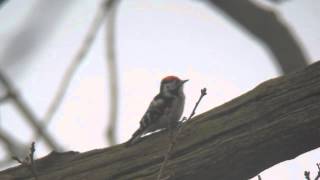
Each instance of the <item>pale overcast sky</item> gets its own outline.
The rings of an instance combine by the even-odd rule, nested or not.
[[[119,140],[124,143],[138,126],[140,119],[152,98],[158,91],[161,78],[169,74],[173,74],[190,79],[185,89],[187,96],[185,114],[189,114],[198,96],[201,88],[207,87],[208,95],[200,105],[198,113],[208,110],[244,93],[264,81],[280,75],[267,49],[223,15],[216,9],[208,8],[202,1],[186,0],[127,0],[120,5],[117,23],[117,45],[118,67],[120,79],[120,115],[118,133]],[[30,40],[26,31],[33,27],[37,37],[41,38],[42,42],[21,58],[15,55],[16,61],[6,60],[1,59],[0,62],[23,96],[39,117],[42,117],[52,98],[64,71],[77,50],[91,22],[100,1],[86,0],[53,1],[47,0],[11,0],[0,9],[0,39],[0,57],[5,56],[9,44],[13,41]],[[107,126],[108,100],[107,76],[105,58],[105,28],[101,28],[94,44],[73,80],[63,104],[49,127],[49,131],[67,150],[84,151],[107,146],[105,139],[105,127]],[[313,62],[320,59],[319,47],[320,43],[320,0],[288,0],[283,3],[275,5],[264,0],[258,0],[262,4],[275,8],[281,18],[288,24],[303,46],[309,59]],[[320,161],[320,150],[315,150],[294,160],[282,163],[262,173],[263,180],[302,180],[304,170],[317,171],[315,163]],[[16,112],[11,105],[0,105],[1,116],[0,129],[9,132],[23,143],[29,143],[33,135],[30,128]],[[45,155],[49,152],[42,142],[37,142],[37,152],[38,158]],[[4,157],[4,149],[0,150],[0,157]],[[45,22],[44,26],[39,26],[38,22]]]

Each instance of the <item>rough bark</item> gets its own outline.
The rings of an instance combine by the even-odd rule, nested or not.
[[[280,162],[294,158],[299,155],[314,149],[320,146],[320,61],[301,71],[267,81],[245,94],[229,102],[200,115],[185,123],[184,128],[177,140],[177,144],[169,161],[164,171],[164,177],[169,174],[172,179],[186,180],[203,179],[245,180],[252,177],[264,170]],[[90,179],[94,180],[117,179],[151,179],[156,179],[164,154],[167,150],[168,140],[167,132],[165,131],[144,138],[141,142],[131,147],[126,147],[122,144],[104,149],[81,153],[70,152],[66,153],[54,153],[35,162],[38,175],[40,180],[55,180],[59,179],[78,180]],[[0,177],[11,177],[17,179],[31,179],[31,174],[27,168],[19,166],[0,172]]]

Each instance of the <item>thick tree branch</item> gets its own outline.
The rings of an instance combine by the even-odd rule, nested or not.
[[[293,36],[289,29],[277,16],[275,12],[270,9],[264,8],[259,6],[253,2],[248,0],[237,0],[233,1],[223,0],[207,0],[208,3],[221,9],[236,22],[244,28],[268,47],[278,63],[284,73],[289,73],[301,68],[307,66],[308,63],[302,48],[298,45],[299,43]]]
[[[164,177],[170,174],[170,179],[186,180],[197,179],[222,179],[226,180],[243,179],[250,179],[262,171],[280,162],[294,158],[299,155],[319,147],[320,130],[320,61],[299,72],[267,81],[249,92],[221,106],[195,117],[184,124],[184,129],[180,134],[177,140],[179,142],[173,150],[171,157],[163,173]],[[65,179],[72,180],[82,180],[90,178],[94,180],[111,179],[142,179],[153,180],[157,178],[158,172],[169,142],[166,130],[146,137],[139,143],[129,147],[119,145],[104,149],[92,151],[80,154],[69,153],[67,158],[62,159],[57,156],[50,155],[35,162],[40,180],[47,180]],[[0,176],[8,176],[20,179],[30,179],[32,176],[26,168],[20,166],[0,172]],[[52,159],[51,163],[40,163],[47,162]]]

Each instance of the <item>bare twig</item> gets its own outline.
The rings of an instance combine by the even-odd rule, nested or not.
[[[194,107],[192,112],[187,120],[189,120],[195,115],[195,111],[197,108],[200,102],[205,95],[207,95],[206,90],[206,88],[202,88],[204,89],[201,89],[201,94],[199,99],[196,103],[195,107]]]
[[[117,75],[116,56],[115,43],[116,20],[117,8],[120,1],[118,1],[120,0],[112,2],[112,7],[110,7],[110,13],[108,17],[107,25],[106,30],[106,48],[107,56],[106,61],[109,79],[110,92],[109,99],[109,108],[110,106],[109,113],[109,125],[107,128],[107,138],[110,145],[112,145],[116,144],[116,131],[118,107],[118,79]]]
[[[164,168],[169,159],[171,155],[171,153],[176,143],[176,140],[179,134],[182,132],[183,124],[180,126],[178,131],[176,135],[174,137],[173,134],[173,130],[169,122],[169,130],[170,144],[167,152],[165,155],[164,160],[161,165],[157,179],[158,180],[163,180],[171,178],[168,176],[164,178],[161,179],[161,177],[163,173]],[[204,89],[201,89],[201,94],[193,109],[193,110],[188,119],[185,117],[183,117],[182,122],[189,121],[195,114],[195,112],[200,102],[205,95],[207,95],[206,88],[202,88]]]
[[[304,174],[304,175],[307,180],[311,180],[310,176],[310,172],[309,171],[305,171]]]
[[[313,179],[315,180],[319,180],[320,176],[320,163],[316,163],[318,170],[317,176]],[[311,180],[310,171],[306,171],[305,170],[304,175],[307,180]]]
[[[22,165],[22,166],[26,166],[32,174],[32,176],[36,179],[34,180],[38,180],[38,177],[35,169],[34,162],[35,143],[33,141],[30,148],[30,154],[27,156],[26,156],[24,160],[20,160],[17,156],[13,156],[12,159],[16,161]]]
[[[52,149],[59,149],[59,147],[52,137],[45,131],[44,131],[43,127],[40,123],[40,122],[33,113],[32,111],[23,99],[19,96],[14,87],[4,74],[0,71],[0,83],[2,83],[5,88],[8,95],[16,107],[19,112],[24,116],[28,123],[34,127],[37,133],[41,135],[44,139],[45,143]]]
[[[318,172],[316,178],[315,176],[315,180],[319,180],[320,176],[320,163],[318,163],[316,164],[318,168]]]
[[[32,142],[30,150],[29,159],[30,157],[30,165],[32,169],[32,170],[34,173],[32,174],[37,174],[35,173],[34,160],[35,146],[35,142]]]
[[[259,174],[258,176],[258,180],[262,180],[261,176]]]
[[[14,156],[11,158],[21,164],[23,164],[23,160],[22,162],[18,157]]]

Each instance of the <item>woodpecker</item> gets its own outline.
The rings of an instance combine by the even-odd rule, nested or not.
[[[127,145],[131,145],[135,143],[139,140],[141,136],[147,133],[152,132],[156,130],[167,128],[170,124],[171,128],[177,126],[183,112],[185,100],[185,96],[183,90],[184,83],[189,80],[182,80],[175,76],[167,76],[161,80],[160,88],[160,92],[154,97],[149,106],[147,110],[140,121],[140,126],[138,130],[133,134],[131,138],[127,143]]]

